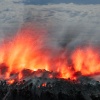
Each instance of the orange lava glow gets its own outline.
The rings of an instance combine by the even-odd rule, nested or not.
[[[7,84],[13,84],[15,80],[11,79],[13,80],[9,80],[8,79]]]
[[[42,87],[46,87],[46,83],[44,83],[43,82]]]
[[[79,49],[75,50],[75,51],[72,56],[72,60],[74,65],[74,70],[76,71],[80,71],[82,75],[89,75],[100,74],[100,61],[99,52],[96,50],[91,49],[93,48],[88,47],[84,49]]]
[[[1,44],[3,45],[0,45],[0,78],[9,79],[11,75],[12,74],[16,73],[17,75],[19,72],[18,79],[20,79],[24,76],[20,72],[24,69],[29,69],[35,71],[39,69],[44,69],[48,71],[51,71],[59,73],[60,74],[56,76],[57,78],[74,79],[76,78],[75,73],[80,72],[82,76],[83,75],[93,75],[99,73],[100,73],[100,60],[99,53],[90,47],[83,48],[79,48],[73,51],[70,56],[71,64],[68,63],[67,50],[62,50],[62,49],[57,51],[57,54],[53,54],[55,53],[53,52],[55,49],[47,47],[45,44],[47,41],[45,37],[46,33],[44,30],[40,35],[40,31],[36,30],[26,29],[24,28],[16,34],[17,35],[8,41]],[[8,82],[13,84],[13,80],[12,80]],[[54,76],[50,75],[50,79],[51,78]]]

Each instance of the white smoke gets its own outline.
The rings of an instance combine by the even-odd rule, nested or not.
[[[71,3],[72,4],[59,4],[41,5],[25,5],[21,3],[21,0],[18,0],[19,3],[16,3],[12,0],[2,0],[4,1],[0,1],[0,31],[1,31],[0,33],[4,35],[4,34],[6,35],[16,32],[14,31],[19,29],[23,24],[24,23],[28,22],[35,23],[35,22],[39,23],[40,26],[46,27],[48,30],[50,34],[49,35],[54,43],[56,45],[60,45],[57,43],[60,43],[62,47],[63,46],[68,45],[66,46],[71,47],[74,45],[80,45],[80,43],[84,43],[82,44],[88,43],[95,44],[99,44],[100,28],[99,29],[100,23],[100,19],[99,21],[100,15],[100,5],[79,5]],[[2,38],[2,35],[1,36]]]

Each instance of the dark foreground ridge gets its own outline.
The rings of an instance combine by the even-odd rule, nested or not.
[[[16,82],[11,85],[7,84],[7,82],[3,80],[1,81],[0,82],[0,100],[100,100],[100,83],[90,78],[86,77],[82,77],[78,80],[80,81],[71,81],[70,79],[66,80],[62,79],[56,79],[40,78],[34,77],[36,78],[27,78],[27,79],[20,82]]]

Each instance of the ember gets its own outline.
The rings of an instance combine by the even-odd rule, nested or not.
[[[42,86],[45,87],[46,87],[46,83],[43,83]]]
[[[13,84],[15,80],[14,79],[12,80],[8,80],[7,83],[9,84]]]

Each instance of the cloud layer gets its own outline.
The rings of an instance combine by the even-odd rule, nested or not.
[[[66,46],[72,48],[75,46],[87,44],[90,43],[88,44],[98,45],[100,41],[99,39],[100,35],[100,19],[99,21],[100,15],[100,5],[79,5],[71,3],[69,4],[59,4],[41,5],[25,5],[22,3],[18,3],[20,0],[17,1],[17,3],[12,0],[2,0],[4,1],[0,1],[0,36],[3,37],[10,35],[12,35],[15,31],[16,30],[20,29],[20,27],[24,24],[28,22],[33,23],[38,23],[38,25],[45,27],[48,31],[51,42],[57,46],[65,47]]]
[[[52,38],[54,39],[54,43],[58,42],[63,46],[68,45],[66,46],[71,47],[82,44],[96,44],[98,45],[100,41],[99,39],[100,33],[100,19],[99,21],[100,15],[100,5],[85,5],[67,4],[58,4],[54,5],[49,5],[37,6],[29,5],[25,6],[24,10],[24,17],[23,15],[24,22],[27,21],[25,22],[33,21],[38,22],[44,26],[47,27],[50,33]]]

